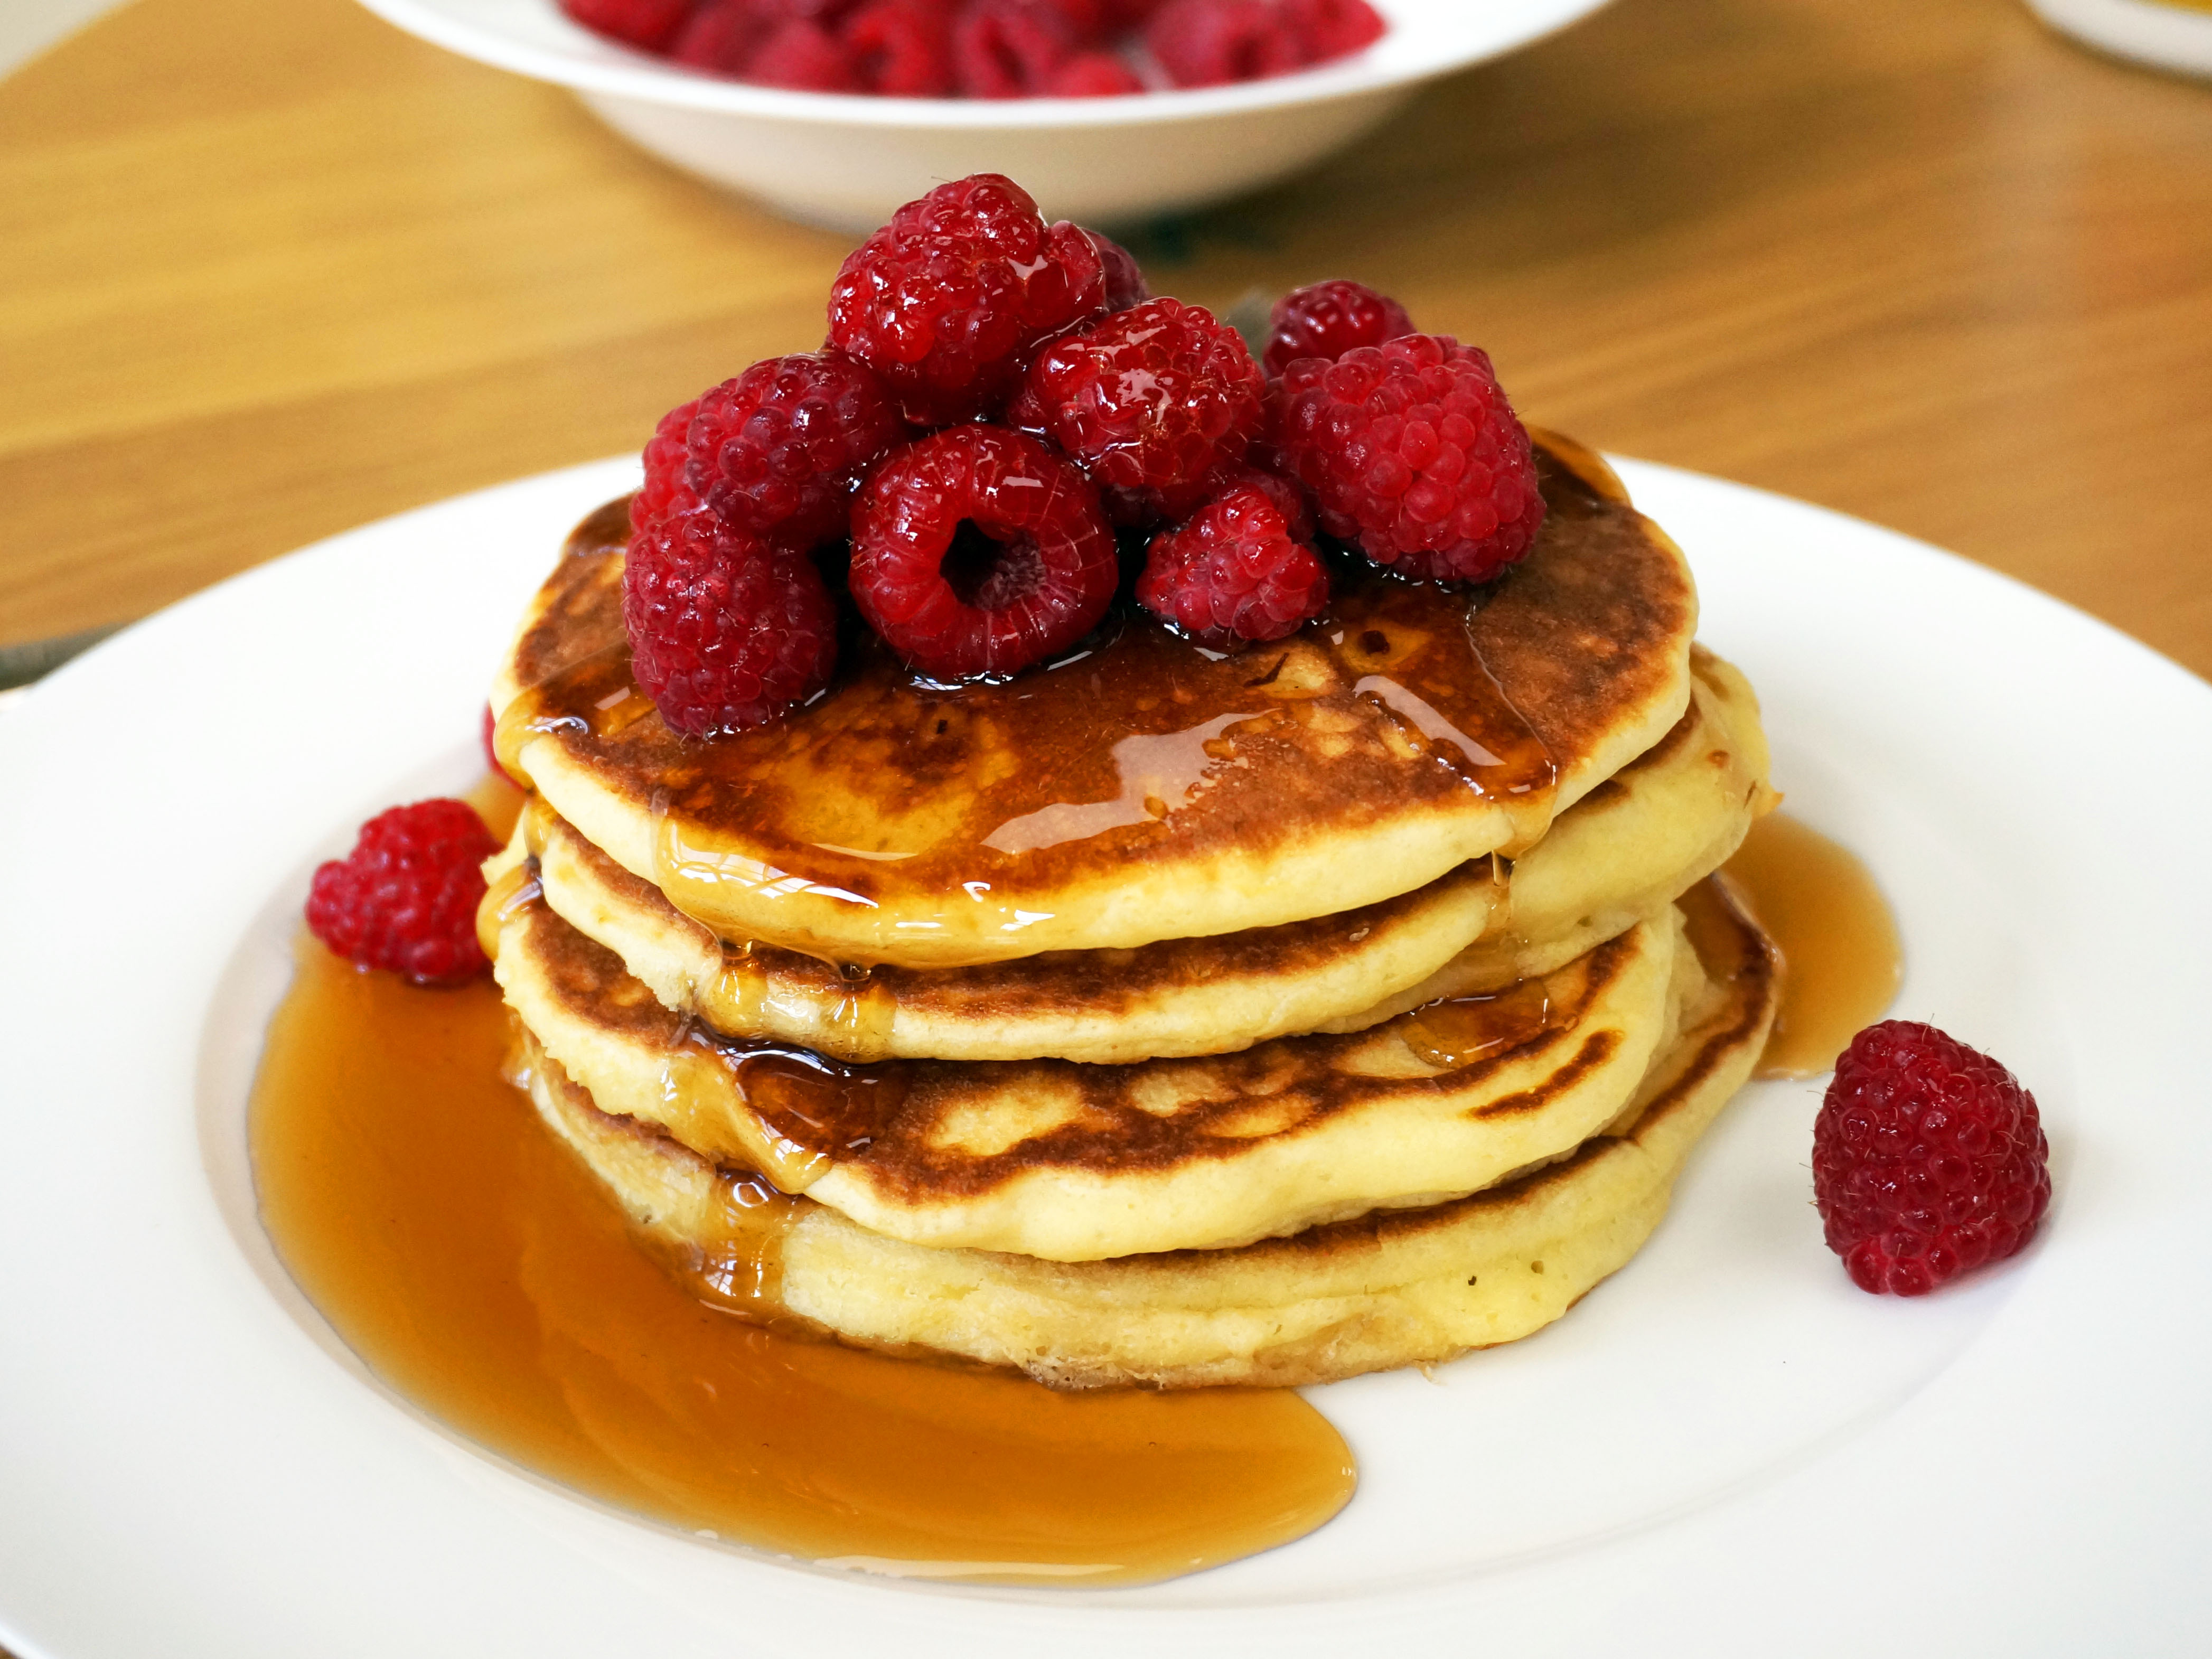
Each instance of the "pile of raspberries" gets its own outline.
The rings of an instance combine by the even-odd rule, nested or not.
[[[1297,289],[1275,306],[1263,362],[1205,308],[1150,295],[1135,260],[1115,243],[1069,222],[1045,223],[1030,197],[1004,176],[980,173],[912,201],[844,263],[833,287],[823,349],[764,361],[665,416],[644,452],[645,483],[632,502],[623,608],[637,680],[675,731],[705,737],[769,723],[830,684],[844,603],[917,674],[937,683],[1010,676],[1075,647],[1125,592],[1162,623],[1213,649],[1285,637],[1328,605],[1331,563],[1362,558],[1409,579],[1468,584],[1488,580],[1528,552],[1544,516],[1529,442],[1481,350],[1416,331],[1401,305],[1352,282]]]
[[[709,74],[796,90],[927,98],[1095,97],[1141,93],[1155,87],[1205,87],[1276,76],[1344,57],[1380,39],[1387,26],[1366,0],[560,0],[569,17],[599,33]]]

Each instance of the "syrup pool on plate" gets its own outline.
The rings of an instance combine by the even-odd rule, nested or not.
[[[1848,849],[1785,813],[1774,812],[1755,822],[1741,847],[1723,868],[1780,953],[1784,965],[1782,997],[1771,1034],[1755,1074],[1761,1078],[1808,1078],[1827,1072],[1858,1030],[1882,1018],[1894,999],[1902,979],[1902,948],[1893,915],[1865,865]]]
[[[1324,1419],[1293,1392],[1247,1389],[1061,1394],[1010,1375],[860,1352],[750,1323],[702,1297],[638,1243],[624,1217],[503,1078],[509,1020],[492,984],[433,991],[352,968],[302,934],[294,986],[272,1022],[252,1100],[250,1132],[262,1218],[289,1269],[339,1334],[388,1385],[487,1448],[597,1498],[683,1529],[817,1561],[911,1576],[1094,1584],[1152,1581],[1237,1559],[1303,1535],[1341,1509],[1355,1481],[1350,1452]]]

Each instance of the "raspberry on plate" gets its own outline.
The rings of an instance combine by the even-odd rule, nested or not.
[[[1078,468],[1033,437],[1001,428],[970,424],[938,433],[888,457],[866,480],[854,508],[850,588],[865,620],[913,669],[940,680],[1012,674],[1075,642],[1099,622],[1120,580],[1116,548],[1091,485]]]
[[[1282,510],[1266,490],[1248,483],[1234,488],[1206,506],[1184,526],[1154,538],[1136,593],[1142,605],[1188,635],[1215,646],[1282,638],[1326,607],[1329,593],[1328,573],[1314,550],[1294,538]]]
[[[882,382],[870,369],[839,352],[825,351],[762,360],[737,377],[701,395],[684,434],[684,476],[694,495],[740,531],[803,548],[844,534],[852,490],[864,471],[910,434]],[[647,448],[647,490],[656,490],[654,449]]]
[[[805,551],[744,535],[709,509],[700,508],[633,532],[624,571],[623,615],[635,676],[670,728],[690,735],[703,736],[765,724],[827,685],[836,659],[836,603]]]
[[[1854,1282],[1870,1292],[1917,1296],[1978,1265],[2010,1256],[2031,1237],[2051,1199],[2046,1145],[2034,1099],[2002,1065],[1927,1024],[1887,1020],[1859,1032],[1840,1058],[1815,1122],[1813,1161],[1815,1199],[1829,1247],[1842,1257]]]
[[[476,910],[488,887],[480,867],[499,848],[476,811],[460,800],[437,798],[391,809],[368,821],[346,859],[325,862],[315,871],[305,913],[310,930],[336,953],[364,967],[392,970],[425,985],[457,985],[487,971],[489,964],[477,940]]]
[[[1030,196],[1001,174],[980,174],[943,185],[898,210],[893,219],[845,261],[834,284],[829,308],[830,343],[882,375],[908,419],[921,425],[945,425],[996,412],[1016,386],[1029,356],[1041,341],[1104,310],[1104,269],[1097,247],[1083,230],[1066,221],[1046,227]]]
[[[1528,437],[1498,383],[1487,354],[1444,336],[1410,334],[1376,347],[1358,347],[1333,362],[1313,359],[1293,362],[1274,386],[1271,409],[1274,442],[1285,468],[1312,494],[1327,532],[1358,546],[1371,560],[1410,577],[1474,582],[1487,580],[1524,556],[1533,544],[1545,514]]]
[[[1269,376],[1279,376],[1291,362],[1308,356],[1334,360],[1346,352],[1364,346],[1376,346],[1414,331],[1409,315],[1400,303],[1357,282],[1332,280],[1296,289],[1275,302],[1271,317],[1271,336],[1264,354],[1264,366]]]
[[[1043,434],[1078,460],[1099,484],[1119,490],[1170,490],[1197,482],[1218,465],[1243,456],[1265,417],[1265,380],[1240,335],[1203,308],[1164,297],[1146,301],[1047,344],[1032,363],[1011,412],[1016,424]]]

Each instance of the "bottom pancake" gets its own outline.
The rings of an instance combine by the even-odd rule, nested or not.
[[[1651,1063],[1630,1115],[1553,1164],[1468,1198],[1422,1209],[1388,1211],[1245,1246],[1068,1263],[997,1252],[914,1245],[875,1234],[822,1205],[777,1194],[744,1173],[720,1169],[643,1123],[608,1115],[525,1035],[521,1074],[541,1115],[705,1297],[760,1317],[791,1320],[861,1346],[939,1353],[1020,1370],[1054,1387],[1300,1385],[1449,1357],[1524,1336],[1548,1323],[1632,1256],[1661,1218],[1687,1152],[1752,1069],[1771,1024],[1776,995],[1775,963],[1766,941],[1716,881],[1705,882],[1681,901],[1705,982],[1693,995],[1677,1038]]]

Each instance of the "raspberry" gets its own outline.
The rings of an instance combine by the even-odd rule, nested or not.
[[[691,0],[561,0],[562,9],[574,21],[598,33],[651,51],[665,46],[684,21]]]
[[[1103,485],[1123,491],[1165,491],[1195,483],[1221,464],[1243,456],[1264,418],[1265,380],[1240,336],[1202,308],[1166,297],[1147,301],[1048,344],[1033,362],[1012,412],[1016,422],[1056,441]]]
[[[693,494],[738,530],[801,548],[844,534],[851,492],[862,471],[909,435],[881,380],[870,369],[838,352],[826,351],[763,360],[699,398],[685,434],[684,477]],[[647,487],[653,486],[655,456],[648,447]]]
[[[477,941],[474,915],[488,886],[479,866],[499,848],[476,811],[462,801],[439,798],[391,809],[366,822],[347,858],[325,863],[315,871],[305,913],[309,929],[336,953],[364,967],[392,970],[423,984],[457,985],[487,971],[489,965]]]
[[[1298,288],[1275,302],[1271,317],[1271,334],[1263,362],[1269,376],[1279,376],[1291,362],[1309,356],[1335,360],[1349,349],[1376,345],[1414,331],[1409,315],[1400,303],[1353,281],[1335,280]]]
[[[755,14],[771,25],[791,20],[805,20],[834,28],[854,7],[855,0],[745,0]]]
[[[825,686],[836,660],[836,607],[820,575],[804,552],[744,536],[709,509],[696,509],[632,534],[624,574],[623,613],[636,678],[672,730],[699,737],[765,724]]]
[[[867,90],[884,96],[940,97],[951,94],[955,83],[951,50],[951,12],[945,0],[874,0],[845,20],[840,36],[853,60],[857,78]]]
[[[1193,638],[1217,646],[1282,638],[1326,607],[1329,591],[1327,573],[1315,550],[1294,538],[1282,511],[1263,489],[1248,484],[1232,489],[1202,508],[1185,526],[1152,539],[1136,594],[1145,607]]]
[[[1145,41],[1173,84],[1183,87],[1217,85],[1264,78],[1295,71],[1307,61],[1303,40],[1289,27],[1282,11],[1265,0],[1167,0],[1153,15],[1145,31]]]
[[[713,0],[690,15],[678,31],[666,52],[674,61],[711,73],[731,76],[739,76],[769,28],[746,0]]]
[[[854,9],[856,0],[747,0],[753,10],[765,20],[773,23],[792,19],[801,19],[833,26]]]
[[[1102,44],[1117,27],[1110,0],[1028,0],[1029,3],[1038,5],[1058,15],[1069,30],[1077,47],[1087,48]]]
[[[1009,675],[1078,641],[1097,623],[1113,598],[1119,579],[1117,551],[1091,486],[1077,468],[1034,438],[1002,428],[973,425],[941,431],[890,456],[866,482],[854,508],[850,588],[865,619],[911,667],[938,679]]]
[[[1053,76],[1078,48],[1078,34],[1061,11],[1038,0],[971,0],[953,27],[953,52],[956,74],[962,91],[969,97],[989,100],[1015,99],[1042,94]]]
[[[908,419],[924,426],[948,424],[994,412],[1015,388],[1028,356],[1042,340],[1100,312],[1105,304],[1103,270],[1097,249],[1081,228],[1063,221],[1047,228],[1029,195],[1000,174],[978,174],[940,187],[901,208],[890,222],[845,261],[833,287],[830,307],[830,343],[872,367],[890,387]]]
[[[1085,232],[1100,256],[1103,269],[1106,310],[1115,313],[1142,303],[1152,296],[1137,260],[1125,247],[1094,230]]]
[[[1259,489],[1273,501],[1294,540],[1311,545],[1315,538],[1316,526],[1311,507],[1303,489],[1292,481],[1245,461],[1231,461],[1218,470],[1205,481],[1209,500],[1241,486]]]
[[[696,509],[701,503],[689,480],[686,465],[689,428],[700,404],[696,399],[675,408],[662,417],[643,452],[644,483],[631,501],[630,515],[633,531],[648,529],[676,514]]]
[[[1302,44],[1308,61],[1317,64],[1345,56],[1370,46],[1388,30],[1385,21],[1365,0],[1281,0],[1286,25]]]
[[[1109,522],[1126,528],[1181,523],[1208,502],[1237,487],[1246,485],[1261,489],[1275,504],[1297,541],[1312,544],[1316,532],[1314,515],[1304,491],[1294,482],[1245,460],[1232,460],[1219,465],[1194,483],[1161,489],[1101,489],[1102,501]]]
[[[1498,385],[1487,355],[1447,337],[1410,334],[1380,346],[1354,349],[1333,363],[1312,359],[1292,362],[1273,389],[1274,438],[1285,466],[1314,495],[1324,529],[1407,576],[1439,580],[1486,581],[1527,554],[1545,515],[1528,435]]]
[[[1124,95],[1143,92],[1142,83],[1125,62],[1109,52],[1092,51],[1078,53],[1066,59],[1048,80],[1042,90],[1045,95],[1054,97],[1090,97]]]
[[[754,83],[803,91],[847,93],[863,90],[853,61],[842,43],[819,21],[796,16],[778,25],[744,61],[744,78]]]
[[[2047,1149],[2034,1099],[2001,1064],[1929,1025],[1889,1020],[1863,1030],[1841,1056],[1815,1122],[1813,1159],[1815,1199],[1829,1247],[1842,1257],[1854,1282],[1870,1292],[1919,1295],[1971,1268],[2011,1255],[2032,1236],[2050,1200]]]

